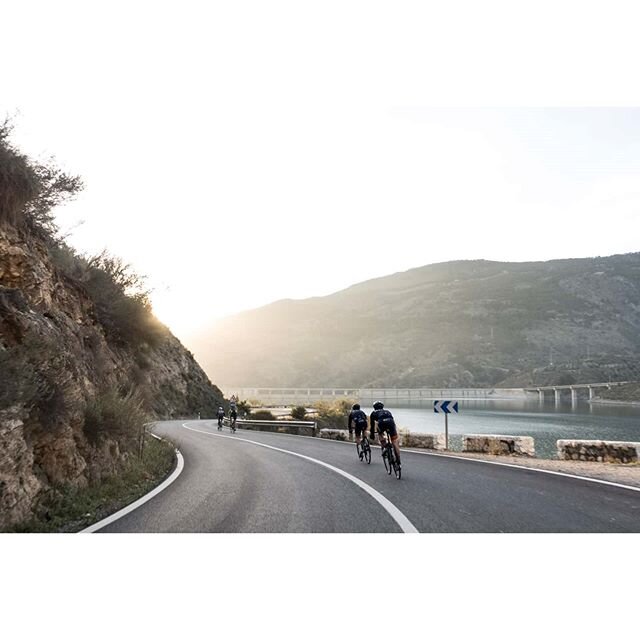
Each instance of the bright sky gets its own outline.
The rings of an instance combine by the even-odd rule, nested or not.
[[[640,110],[609,105],[638,105],[636,21],[623,12],[629,4],[575,2],[448,2],[436,10],[420,2],[131,2],[36,2],[23,0],[3,5],[0,44],[2,79],[0,114],[15,116],[17,143],[32,155],[54,154],[62,166],[85,177],[86,191],[58,214],[63,229],[73,228],[70,242],[82,251],[96,252],[106,247],[149,276],[156,313],[181,337],[219,317],[279,299],[324,295],[367,279],[434,262],[470,258],[519,261],[599,255],[638,250],[640,223]]]

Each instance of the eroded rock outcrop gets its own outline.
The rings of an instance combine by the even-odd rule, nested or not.
[[[0,221],[0,528],[18,522],[30,516],[39,497],[58,485],[85,485],[117,470],[118,466],[132,450],[131,441],[121,434],[104,432],[99,438],[91,438],[85,427],[87,405],[106,389],[124,389],[139,394],[151,416],[164,417],[213,413],[213,409],[222,399],[222,393],[212,385],[193,357],[166,328],[154,343],[124,343],[114,338],[100,322],[94,301],[80,281],[70,277],[55,265],[45,238]]]

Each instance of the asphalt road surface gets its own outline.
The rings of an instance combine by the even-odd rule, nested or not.
[[[463,459],[402,451],[402,480],[386,474],[378,448],[373,448],[370,466],[358,461],[354,444],[278,434],[238,430],[233,436],[226,427],[220,433],[214,421],[203,420],[187,422],[160,422],[153,432],[176,443],[184,458],[184,470],[169,487],[138,508],[99,531],[110,532],[443,532],[640,532],[640,492],[577,479]]]

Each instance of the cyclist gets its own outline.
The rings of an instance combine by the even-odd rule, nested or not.
[[[390,411],[386,410],[382,402],[378,401],[373,404],[374,411],[369,415],[371,438],[373,441],[374,433],[374,424],[377,423],[378,427],[378,431],[380,438],[380,444],[383,445],[382,438],[383,433],[387,432],[387,437],[390,438],[395,451],[398,462],[400,465],[400,451],[398,443],[398,434],[394,419]],[[384,456],[384,447],[383,454]]]
[[[225,412],[223,407],[219,406],[217,410],[218,429],[222,429],[223,424],[223,420],[225,416]]]
[[[361,440],[361,435],[366,431],[368,426],[366,414],[361,409],[360,404],[354,404],[348,418],[348,425],[349,433],[353,432],[352,422],[355,428],[356,443],[358,447],[360,460],[362,460],[364,453],[359,447]]]
[[[230,415],[229,413],[231,423],[235,428],[235,424],[237,419],[238,414],[237,413],[237,408],[235,402],[232,401],[230,404]]]

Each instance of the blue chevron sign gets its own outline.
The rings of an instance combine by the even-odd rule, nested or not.
[[[458,413],[458,401],[454,402],[450,400],[443,401],[434,401],[434,413],[443,413],[448,414],[453,412]]]

